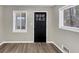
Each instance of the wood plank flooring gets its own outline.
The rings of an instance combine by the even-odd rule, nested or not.
[[[56,47],[51,43],[4,43],[4,44],[0,46],[0,53],[57,53],[58,52]]]

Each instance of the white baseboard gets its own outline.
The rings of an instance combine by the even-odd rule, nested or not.
[[[3,43],[35,43],[32,41],[3,41]]]
[[[0,45],[4,44],[5,43],[35,43],[32,41],[4,41],[0,43]],[[47,41],[47,43],[53,43],[62,53],[66,52],[62,50],[57,44],[52,41]]]
[[[60,48],[57,44],[52,41],[50,42],[53,43],[62,53],[66,53],[64,50]]]
[[[52,43],[52,41],[47,41],[47,43]]]
[[[0,41],[0,46],[5,43],[1,42]]]

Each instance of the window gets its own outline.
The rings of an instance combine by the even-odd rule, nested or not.
[[[25,11],[13,11],[13,32],[27,32],[27,12]]]
[[[70,6],[65,6],[59,9],[59,28],[72,31],[77,32],[79,32],[79,5],[74,6],[76,5],[68,5]]]

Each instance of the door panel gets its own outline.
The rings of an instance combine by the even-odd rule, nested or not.
[[[35,12],[34,15],[34,42],[46,42],[46,12]]]

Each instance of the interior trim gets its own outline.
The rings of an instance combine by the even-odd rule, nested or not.
[[[49,42],[53,43],[61,52],[62,53],[66,53],[62,48],[52,41]]]
[[[5,43],[35,43],[32,41],[4,41],[0,43],[0,45],[4,44]],[[48,41],[45,43],[50,43],[54,44],[57,50],[60,50],[61,53],[65,53],[65,51],[62,51],[64,50],[60,48],[57,44],[52,41]]]
[[[1,43],[35,43],[32,41],[4,41]]]

